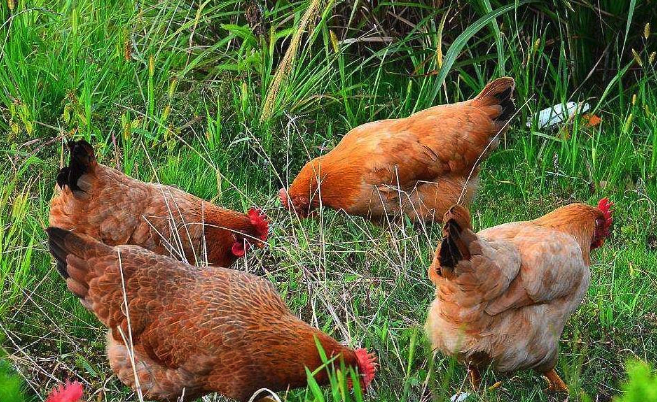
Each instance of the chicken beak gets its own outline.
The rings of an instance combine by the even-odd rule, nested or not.
[[[278,193],[281,203],[286,210],[292,211],[301,218],[307,218],[314,213],[309,211],[304,208],[297,207],[294,202],[293,203],[288,193],[285,188],[281,188]]]
[[[280,201],[284,208],[288,209],[289,211],[290,207],[290,200],[287,192],[285,188],[281,188],[278,193]]]

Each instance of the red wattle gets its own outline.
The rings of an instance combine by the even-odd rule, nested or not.
[[[232,245],[231,250],[232,254],[238,258],[244,256],[246,253],[246,249],[243,243],[241,242],[236,242]]]

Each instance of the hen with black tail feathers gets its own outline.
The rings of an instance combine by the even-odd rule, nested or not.
[[[332,151],[306,163],[287,190],[282,188],[279,193],[282,204],[302,217],[308,216],[321,205],[378,221],[387,217],[404,215],[414,220],[440,222],[446,210],[454,204],[461,203],[467,206],[476,193],[480,163],[498,146],[500,137],[508,128],[509,122],[516,110],[513,100],[515,81],[507,76],[490,82],[475,98],[462,102],[432,107],[405,118],[381,120],[364,124],[351,130]]]
[[[596,207],[583,204],[569,204],[532,221],[506,223],[476,233],[472,230],[470,213],[462,206],[452,206],[445,215],[443,237],[429,271],[429,277],[436,286],[435,299],[429,310],[425,328],[433,348],[457,359],[468,366],[474,388],[479,387],[479,370],[490,366],[501,373],[525,369],[532,369],[546,376],[553,391],[568,391],[567,387],[556,372],[559,339],[567,320],[580,304],[586,293],[590,279],[590,252],[603,245],[613,222],[611,204],[604,198]]]
[[[119,171],[97,162],[93,148],[87,141],[69,141],[70,163],[58,172],[55,195],[51,202],[49,221],[50,225],[70,230],[87,235],[109,245],[131,244],[141,246],[158,254],[169,255],[177,259],[196,264],[208,263],[214,265],[228,267],[252,247],[263,247],[268,235],[268,224],[266,216],[259,209],[253,208],[246,214],[219,207],[174,187],[153,183],[147,183],[131,178]],[[59,272],[66,277],[66,271],[58,265]]]
[[[287,307],[269,281],[245,272],[217,267],[196,267],[133,245],[111,247],[84,235],[52,227],[47,229],[50,251],[67,272],[67,287],[108,328],[107,351],[110,366],[120,380],[135,389],[137,377],[145,398],[166,401],[191,401],[208,393],[217,392],[242,402],[248,401],[256,391],[265,388],[276,392],[307,385],[307,370],[316,371],[315,378],[318,384],[328,384],[329,376],[317,348],[319,342],[329,359],[336,358],[336,368],[342,362],[360,375],[361,387],[367,387],[375,377],[376,358],[364,349],[353,349],[341,344],[328,335],[298,319]],[[133,348],[128,348],[124,339],[134,340]]]

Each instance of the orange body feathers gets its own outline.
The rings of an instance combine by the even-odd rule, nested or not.
[[[375,219],[403,214],[415,220],[440,221],[445,211],[460,199],[467,205],[475,194],[480,163],[498,146],[500,134],[506,131],[509,121],[515,111],[513,100],[514,80],[506,76],[489,83],[478,96],[468,101],[433,107],[416,113],[406,118],[375,121],[356,127],[347,134],[333,150],[307,163],[287,190],[281,188],[279,196],[283,205],[303,217],[307,216],[320,205]]]

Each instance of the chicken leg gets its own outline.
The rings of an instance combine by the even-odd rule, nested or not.
[[[552,369],[542,374],[548,379],[549,385],[547,391],[550,392],[563,392],[568,393],[568,388],[567,386],[560,377],[555,370],[556,369]]]
[[[481,381],[481,375],[477,367],[476,367],[472,365],[468,365],[468,372],[470,381],[473,388],[473,390],[477,391],[479,389]]]

